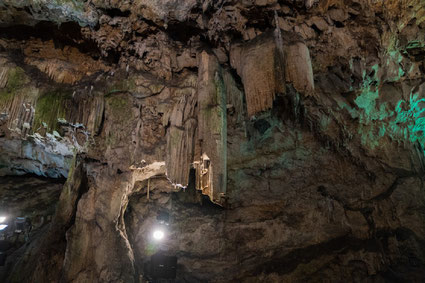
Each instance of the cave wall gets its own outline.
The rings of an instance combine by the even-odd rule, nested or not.
[[[139,282],[143,264],[154,251],[164,249],[179,256],[178,279],[184,282],[268,281],[272,282],[341,281],[351,277],[353,281],[423,281],[425,260],[424,189],[423,185],[425,140],[423,119],[425,58],[425,9],[420,0],[386,1],[203,1],[48,1],[27,1],[0,1],[0,175],[33,173],[53,177],[68,177],[51,224],[39,240],[32,242],[25,254],[5,277],[13,282]],[[152,246],[149,235],[157,212],[162,209],[169,211],[172,217],[169,239],[163,246]],[[198,188],[194,183],[199,176],[190,176],[191,164],[201,160],[206,153],[210,161],[208,185]]]

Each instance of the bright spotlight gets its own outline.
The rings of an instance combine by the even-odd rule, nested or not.
[[[8,228],[8,225],[4,224],[0,224],[0,231],[4,230],[7,226]]]
[[[4,223],[6,219],[6,217],[4,216],[0,216],[0,223]]]
[[[164,237],[164,232],[160,230],[155,230],[153,234],[154,239],[157,240],[162,240]]]

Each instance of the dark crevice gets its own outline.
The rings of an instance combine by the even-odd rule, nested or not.
[[[186,21],[188,22],[179,22],[175,21],[177,22],[169,22],[168,25],[167,29],[165,30],[169,36],[169,37],[175,41],[179,41],[183,43],[186,43],[194,36],[201,34],[203,31],[198,27],[196,22]]]
[[[365,200],[362,202],[353,206],[347,203],[336,195],[332,195],[328,192],[326,187],[322,186],[323,185],[318,186],[317,190],[323,197],[332,199],[336,201],[342,205],[346,210],[355,211],[359,211],[367,215],[371,214],[371,207],[365,206],[366,204],[370,204],[384,200],[389,198],[392,194],[402,182],[406,178],[416,176],[413,174],[408,176],[402,177],[397,177],[387,190],[372,198],[368,200]]]
[[[105,61],[106,61],[111,64],[118,64],[120,60],[121,56],[121,53],[119,51],[113,50],[109,50],[107,53],[107,55],[105,59],[104,57]]]
[[[30,178],[35,178],[41,180],[46,181],[50,183],[60,184],[64,184],[66,182],[66,178],[62,177],[54,178],[46,177],[37,175],[33,173],[27,173],[23,175],[10,175],[0,176],[1,179],[20,180],[24,180]]]
[[[323,32],[314,24],[310,27],[319,35],[321,35]]]
[[[253,124],[254,128],[258,131],[260,135],[264,135],[264,134],[271,126],[271,125],[267,120],[263,119],[257,119]]]
[[[117,17],[129,17],[131,15],[131,11],[127,10],[128,11],[121,11],[120,9],[114,8],[110,8],[112,9],[98,9],[101,11],[105,14],[112,18]]]
[[[101,53],[96,43],[90,39],[84,38],[81,32],[81,28],[76,22],[69,22],[63,23],[59,26],[51,22],[42,21],[34,26],[20,25],[5,27],[0,27],[0,37],[7,39],[14,39],[22,41],[31,39],[32,38],[38,38],[44,41],[53,40],[55,47],[63,49],[66,46],[71,46],[77,48],[80,52],[88,54],[94,58],[97,59],[101,57]]]
[[[74,225],[75,221],[78,204],[79,201],[85,193],[87,193],[89,189],[87,176],[82,164],[80,164],[73,170],[77,170],[80,172],[81,176],[80,175],[81,180],[79,185],[76,191],[77,195],[74,203],[73,206],[72,216],[69,222],[70,223],[67,223],[65,227],[64,226],[65,230],[66,231]]]
[[[289,121],[297,123],[301,125],[304,123],[305,116],[305,112],[303,104],[298,93],[291,84],[287,86],[286,94],[277,94],[273,102],[272,115],[283,121]]]
[[[243,92],[244,89],[242,79],[237,72],[237,70],[233,68],[229,67],[230,68],[226,68],[226,69],[232,76],[236,84],[237,88]]]
[[[386,199],[390,197],[391,195],[395,190],[401,183],[403,179],[404,178],[397,177],[387,190],[372,198],[370,201],[381,201]]]
[[[358,14],[356,14],[348,12],[349,17],[352,21],[356,21],[358,18]]]
[[[274,28],[273,21],[274,23],[274,15],[273,11],[265,11],[262,9],[258,7],[253,7],[253,8],[242,12],[241,14],[245,17],[250,19],[249,23],[247,23],[247,27],[252,27],[258,29],[263,32],[271,28]]]
[[[137,247],[137,240],[135,235],[137,235],[137,231],[133,231],[131,223],[134,222],[133,216],[134,216],[132,204],[133,202],[137,201],[140,196],[139,194],[135,194],[131,196],[130,195],[128,203],[125,209],[123,219],[125,227],[125,231],[127,238],[129,244],[134,255],[134,267],[135,271],[134,278],[137,280],[134,282],[138,282],[140,275],[142,275],[144,260],[143,255],[139,251]]]
[[[345,26],[342,22],[338,21],[334,21],[334,25],[338,28],[343,28]]]
[[[215,214],[220,213],[226,209],[223,207],[211,201],[210,197],[205,195],[202,195],[202,207],[201,211],[208,214],[208,213]]]
[[[98,129],[96,130],[94,134],[95,136],[99,136],[101,133],[104,126],[105,120],[105,107],[103,106],[101,119]]]

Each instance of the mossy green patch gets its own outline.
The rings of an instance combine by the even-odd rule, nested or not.
[[[13,98],[15,93],[4,90],[0,90],[0,109],[5,109],[9,103]]]
[[[41,95],[37,100],[35,114],[34,118],[33,127],[34,132],[35,132],[42,128],[46,128],[46,132],[52,132],[59,129],[58,119],[66,119],[69,114],[72,100],[71,92],[67,90],[63,90],[57,89],[58,90],[49,91]]]
[[[136,84],[134,80],[135,79],[125,79],[123,80],[119,80],[112,85],[109,89],[107,95],[108,96],[112,94],[122,92],[132,91],[136,88]]]
[[[130,105],[129,100],[121,95],[111,95],[106,98],[106,102],[108,105],[114,120],[124,121],[126,120],[130,120],[131,118],[131,109]]]
[[[28,81],[28,79],[23,69],[19,67],[15,67],[17,68],[12,68],[8,70],[7,79],[7,83],[5,87],[6,88],[1,89],[0,92],[0,109],[1,109],[7,106],[13,99],[15,95]]]
[[[27,77],[23,69],[19,67],[17,67],[9,70],[8,75],[8,79],[7,88],[8,90],[12,90],[16,89],[20,87],[27,82]]]

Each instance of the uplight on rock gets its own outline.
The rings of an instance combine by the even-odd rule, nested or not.
[[[155,230],[153,234],[153,238],[156,240],[162,240],[164,237],[164,232],[160,230]]]

